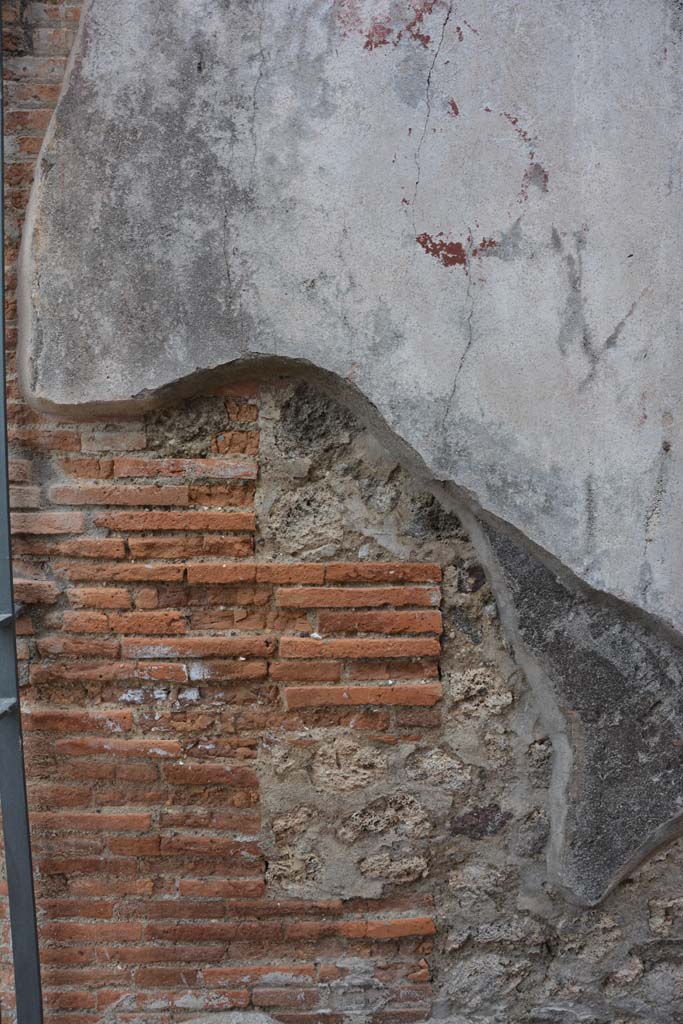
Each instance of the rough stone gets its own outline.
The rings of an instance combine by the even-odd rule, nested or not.
[[[488,529],[491,547],[512,600],[513,628],[542,671],[544,691],[538,691],[541,712],[545,715],[555,748],[554,831],[550,854],[559,880],[590,903],[600,899],[643,858],[683,830],[683,765],[679,753],[683,739],[683,649],[668,636],[657,634],[610,603],[601,604],[569,586],[512,537]]]
[[[25,391],[38,408],[84,413],[159,403],[174,389],[189,393],[267,359],[324,372],[371,405],[386,428],[417,454],[432,478],[453,481],[485,509],[508,521],[587,582],[681,629],[683,621],[682,429],[679,374],[683,161],[681,145],[681,10],[677,0],[533,1],[469,2],[466,16],[449,0],[426,3],[331,0],[305,6],[297,17],[279,0],[227,3],[222,0],[89,0],[65,88],[41,155],[24,236],[20,282],[20,363]]]

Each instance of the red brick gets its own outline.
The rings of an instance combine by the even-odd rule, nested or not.
[[[397,607],[411,606],[426,607],[437,607],[440,603],[440,591],[437,587],[419,586],[369,587],[317,587],[283,588],[278,593],[278,603],[284,607],[326,608],[339,607],[377,607],[387,605]]]
[[[240,536],[193,535],[195,536],[171,537],[129,538],[128,547],[132,558],[155,559],[183,559],[207,556],[230,558],[247,558],[253,556],[254,548],[253,538]]]
[[[83,532],[84,522],[83,514],[78,512],[39,512],[37,513],[14,513],[11,517],[12,532],[16,534],[50,535],[59,534],[77,534]]]
[[[187,486],[172,485],[127,486],[108,484],[93,484],[89,486],[55,485],[50,490],[50,499],[57,504],[82,505],[124,505],[131,506],[154,505],[187,505],[190,499]]]
[[[111,428],[96,426],[82,429],[82,450],[95,452],[134,451],[144,449],[146,445],[146,435],[144,429],[137,429],[129,427],[122,429]]]
[[[67,593],[70,604],[75,608],[90,607],[109,609],[125,610],[131,607],[131,598],[129,592],[123,588],[89,587],[91,588],[71,588]]]
[[[221,764],[185,763],[168,765],[165,770],[165,776],[168,781],[177,785],[214,785],[234,787],[257,787],[258,779],[253,769],[233,767]]]
[[[161,511],[157,512],[116,512],[96,513],[93,518],[94,526],[127,532],[162,531],[201,531],[216,532],[253,531],[255,527],[255,517],[252,513],[238,512],[213,512],[188,510],[180,512]]]
[[[180,743],[176,740],[140,739],[120,739],[108,738],[80,737],[60,740],[56,742],[55,749],[60,751],[65,755],[83,756],[93,754],[106,754],[127,757],[143,757],[166,758],[176,757],[180,755],[181,749]]]
[[[440,641],[434,638],[360,639],[341,639],[323,640],[295,637],[281,637],[278,649],[282,658],[348,658],[352,659],[389,658],[436,656],[440,655]]]
[[[58,922],[43,924],[40,929],[41,936],[47,940],[60,942],[65,941],[85,941],[94,943],[139,941],[142,937],[142,924],[134,922],[83,923],[77,922]]]
[[[136,986],[156,988],[175,987],[189,987],[197,984],[199,975],[197,969],[185,967],[178,968],[162,967],[140,967],[136,972],[135,980]]]
[[[151,827],[151,813],[130,813],[118,814],[71,812],[58,811],[60,812],[34,812],[31,817],[33,823],[45,829],[64,831],[72,830],[81,831],[145,831]]]
[[[56,560],[53,564],[54,570],[77,582],[180,582],[184,576],[184,567],[173,565],[160,565],[137,563],[102,563],[94,565],[83,562]]]
[[[422,634],[427,633],[440,634],[442,630],[441,612],[435,610],[415,611],[355,612],[331,612],[321,611],[318,618],[318,629],[323,634],[346,633],[370,633],[390,635],[401,634]]]
[[[60,594],[60,590],[54,583],[43,580],[30,580],[18,578],[14,582],[14,592],[16,600],[24,604],[54,604],[58,599]]]
[[[125,658],[155,659],[172,658],[237,657],[263,657],[268,655],[275,645],[275,639],[267,637],[189,637],[169,640],[152,638],[122,640],[122,653]]]
[[[264,679],[268,673],[268,666],[266,661],[261,659],[245,660],[203,660],[199,662],[191,662],[188,667],[189,678],[194,682],[208,681],[213,682],[223,682],[239,680],[255,680]]]
[[[324,583],[325,568],[322,563],[269,563],[256,565],[256,582],[266,582],[274,584],[320,584]]]
[[[200,478],[256,480],[258,468],[254,460],[243,460],[223,458],[183,459],[161,459],[128,457],[114,459],[114,475],[118,477],[169,477],[178,476],[185,480]]]
[[[400,705],[417,706],[432,706],[443,697],[443,687],[439,684],[424,684],[412,686],[386,686],[289,687],[284,690],[284,698],[288,708],[293,708],[346,705],[350,706],[367,705],[390,706]]]
[[[442,572],[440,565],[427,563],[403,563],[399,562],[355,563],[338,562],[325,565],[326,581],[337,583],[418,583],[441,582]]]
[[[437,679],[439,674],[439,668],[437,659],[429,660],[421,659],[405,660],[397,659],[392,661],[367,661],[351,662],[348,667],[348,678],[353,681],[401,680],[410,679]]]
[[[70,476],[83,479],[106,479],[111,478],[113,470],[113,461],[109,459],[88,458],[84,457],[77,457],[73,458],[65,458],[60,461],[60,466],[65,473]]]
[[[44,634],[37,642],[37,650],[42,656],[69,655],[75,657],[108,658],[115,658],[119,652],[119,644],[118,640],[111,639],[72,637],[62,634],[53,636]],[[42,667],[39,665],[33,665],[36,669]],[[88,666],[82,665],[83,669]]]
[[[255,1007],[294,1007],[298,1009],[315,1007],[319,1005],[319,994],[315,988],[254,988],[252,992],[252,1000]]]
[[[237,483],[228,484],[220,483],[190,483],[190,503],[205,506],[240,507],[246,507],[253,506],[255,493],[255,486],[253,482],[244,481]]]
[[[106,613],[84,612],[65,612],[63,616],[64,629],[73,632],[112,632],[120,635],[133,634],[177,634],[185,632],[185,623],[180,613],[171,611],[136,611],[132,612],[112,612]]]
[[[130,730],[133,722],[131,710],[117,708],[104,711],[83,711],[71,708],[64,709],[35,705],[22,707],[22,717],[25,728],[35,731],[43,730],[63,733],[91,731],[104,732],[126,732]]]
[[[188,678],[187,671],[184,665],[163,663],[141,662],[100,661],[96,662],[59,663],[51,665],[40,664],[31,666],[31,680],[36,683],[65,682],[101,683],[106,682],[115,682],[186,683]],[[118,651],[118,642],[111,641],[115,646]],[[61,638],[56,638],[56,642],[61,642]],[[40,641],[39,648],[45,643]]]
[[[277,661],[272,662],[269,669],[269,673],[272,679],[279,682],[308,682],[319,683],[340,681],[341,675],[341,661],[299,660],[294,662],[288,661],[283,662]]]
[[[253,582],[256,578],[256,566],[252,563],[195,563],[187,566],[187,576],[189,584],[210,583],[223,584]]]
[[[265,882],[260,879],[246,879],[242,878],[228,879],[181,879],[179,883],[180,896],[229,897],[241,896],[246,897],[255,897],[262,896],[265,891]]]
[[[81,444],[80,434],[74,431],[53,431],[16,428],[8,429],[9,440],[27,447],[52,451],[79,451]]]

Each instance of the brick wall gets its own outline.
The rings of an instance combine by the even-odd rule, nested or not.
[[[41,447],[40,468],[24,433],[12,467],[18,477],[14,523],[18,598],[27,606],[18,626],[26,685],[24,711],[47,1005],[58,1020],[98,1021],[108,1009],[166,1020],[173,1009],[261,1006],[289,1021],[341,1019],[334,1007],[344,1006],[344,958],[366,959],[373,980],[386,971],[384,1007],[372,1018],[378,1021],[419,1021],[429,1003],[428,974],[423,959],[435,929],[430,898],[284,900],[269,896],[262,848],[257,748],[265,733],[284,730],[304,745],[323,747],[352,724],[384,745],[421,732],[419,711],[439,702],[440,566],[422,563],[258,563],[253,557],[256,458],[241,453],[256,448],[259,398],[253,388],[214,398],[214,423],[223,415],[225,429],[204,439],[206,455],[174,459],[147,448],[146,422],[31,426]]]

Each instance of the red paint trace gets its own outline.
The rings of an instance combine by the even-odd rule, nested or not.
[[[433,38],[426,29],[425,19],[438,10],[448,10],[447,0],[410,0],[406,5],[408,9],[400,20],[388,13],[374,19],[368,28],[364,26],[360,8],[359,0],[335,0],[334,7],[342,38],[347,38],[352,32],[361,34],[364,38],[363,48],[370,51],[389,45],[396,47],[405,36],[427,49]],[[461,37],[461,31],[458,27],[458,31]]]
[[[373,50],[379,47],[388,45],[391,41],[392,30],[390,26],[374,21],[366,35],[366,40],[364,44],[364,49]]]
[[[460,112],[457,104],[454,98],[451,97],[448,102],[448,105],[450,109],[450,115],[454,117],[458,117]]]
[[[468,262],[467,253],[462,243],[458,241],[439,240],[444,238],[442,231],[434,238],[425,231],[417,236],[416,240],[425,252],[441,262],[445,267],[460,266],[467,268]]]

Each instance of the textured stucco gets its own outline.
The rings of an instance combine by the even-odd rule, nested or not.
[[[680,373],[683,158],[681,127],[683,10],[674,0],[505,0],[456,4],[440,0],[317,0],[292,4],[276,0],[90,0],[68,81],[41,156],[25,233],[20,278],[20,363],[25,391],[36,407],[84,412],[151,403],[167,387],[228,374],[236,362],[268,355],[312,364],[351,382],[377,409],[392,431],[418,453],[435,479],[453,481],[485,509],[512,524],[588,582],[680,628],[683,623],[683,577]]]

